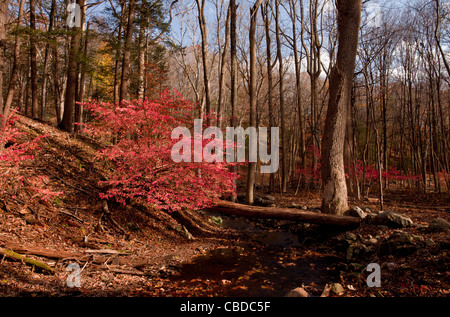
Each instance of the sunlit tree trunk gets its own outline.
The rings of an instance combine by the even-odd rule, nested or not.
[[[350,101],[352,85],[357,50],[362,1],[361,0],[355,1],[337,0],[336,4],[337,8],[338,42],[339,40],[336,62],[331,71],[329,94],[329,100],[322,143],[322,153],[321,160],[323,189],[322,204],[322,212],[342,215],[348,208],[348,203],[347,188],[344,167],[344,159],[343,155],[348,105]]]

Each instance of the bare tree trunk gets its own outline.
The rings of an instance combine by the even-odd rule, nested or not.
[[[120,91],[119,72],[119,60],[121,56],[122,41],[122,37],[125,12],[124,14],[125,5],[125,1],[120,1],[121,11],[121,15],[119,18],[119,24],[118,35],[117,37],[118,41],[115,58],[114,77],[114,85],[113,96],[114,102],[120,101],[119,100]],[[113,4],[111,8],[114,8]],[[115,11],[116,15],[118,14]]]
[[[133,28],[135,12],[136,0],[130,0],[128,7],[128,17],[126,33],[122,63],[122,68],[121,81],[120,88],[119,101],[126,100],[130,100],[129,89],[129,83],[130,61],[131,53],[130,48],[132,40],[133,32]]]
[[[217,115],[217,126],[221,128],[222,118],[222,113],[223,109],[222,108],[223,100],[224,76],[226,60],[228,48],[229,39],[230,25],[229,27],[230,21],[230,17],[231,5],[229,5],[226,18],[225,25],[225,41],[223,51],[221,57],[220,69],[219,80],[219,92],[218,96]],[[219,33],[218,36],[219,38]]]
[[[9,113],[9,109],[4,109],[3,96],[3,82],[4,58],[4,51],[6,44],[6,27],[8,10],[8,6],[9,0],[0,0],[0,108],[2,111],[0,114],[4,116],[2,122],[0,122],[0,128],[3,128],[4,124],[6,124],[7,117],[5,115],[7,110]]]
[[[256,26],[257,12],[263,0],[257,0],[254,4],[250,11],[250,29],[249,34],[250,56],[250,81],[249,86],[250,108],[250,126],[256,128],[256,61],[256,45],[255,40]],[[256,166],[256,162],[249,162],[248,168],[247,181],[247,203],[251,206],[254,202],[254,190],[255,180]]]
[[[140,27],[138,40],[139,42],[138,65],[138,99],[142,100],[144,99],[145,87],[145,60],[146,44],[145,35],[146,31],[144,26],[143,26],[141,22],[141,27]]]
[[[282,154],[281,187],[281,192],[287,192],[288,170],[288,162],[287,158],[288,150],[286,130],[285,117],[284,92],[283,67],[283,62],[281,50],[280,34],[279,17],[279,10],[280,0],[276,0],[275,9],[276,36],[277,48],[277,52],[279,71],[279,96],[280,118],[281,130]]]
[[[142,100],[145,98],[145,94],[146,78],[145,79],[146,71],[145,62],[146,58],[147,46],[148,48],[146,33],[148,25],[148,19],[145,10],[148,7],[145,5],[148,1],[143,0],[139,11],[140,13],[140,25],[138,39],[139,50],[138,55],[138,91],[137,93],[138,99]]]
[[[38,118],[39,111],[38,96],[37,71],[37,54],[35,34],[36,28],[36,11],[35,0],[30,0],[30,26],[31,30],[30,41],[30,58],[31,64],[30,62],[31,70],[31,89],[32,107],[31,105],[32,113],[32,118]]]
[[[322,153],[321,160],[323,189],[322,206],[323,212],[341,215],[348,209],[348,201],[344,167],[343,156],[348,104],[350,101],[351,90],[356,57],[362,4],[361,0],[353,1],[337,0],[337,13],[338,35],[339,42],[336,63],[331,70],[329,100],[322,143]]]
[[[231,70],[230,77],[231,85],[231,101],[231,110],[230,127],[237,127],[236,105],[237,97],[237,82],[236,84],[237,68],[236,53],[237,49],[236,40],[236,21],[237,17],[236,11],[237,9],[236,0],[230,0],[230,56]],[[236,202],[237,198],[236,194],[234,192],[231,198],[232,202]],[[238,166],[234,164],[233,168],[233,172],[238,173]],[[234,185],[236,189],[236,180],[234,180]],[[235,155],[234,162],[236,157],[236,150]]]
[[[272,71],[273,65],[271,59],[271,44],[269,22],[269,17],[268,12],[269,4],[269,0],[266,0],[266,4],[262,8],[262,14],[265,21],[265,30],[266,44],[267,66],[268,90],[268,110],[269,120],[268,139],[271,143],[271,128],[275,126],[273,110],[273,97],[272,93],[273,81]],[[269,178],[269,191],[274,191],[275,178],[275,173],[270,173]]]
[[[48,42],[45,47],[45,52],[43,70],[43,76],[42,74],[43,80],[42,86],[41,107],[41,120],[44,121],[46,120],[47,106],[47,93],[48,73],[48,69],[47,71],[49,58],[50,45]],[[52,0],[50,12],[49,19],[48,33],[50,33],[53,29],[56,11],[56,0]],[[53,75],[57,76],[57,72]]]
[[[84,100],[85,94],[85,87],[86,67],[85,63],[82,63],[81,66],[79,80],[79,87],[77,97],[77,102],[78,102],[75,106],[75,122],[79,123],[83,123],[83,105],[81,104]],[[80,43],[81,47],[80,50],[80,54],[82,54],[84,60],[86,60],[88,51],[88,44],[89,26],[89,22],[87,22],[84,38],[84,43]],[[75,125],[74,129],[77,134],[81,126]],[[84,19],[82,19],[82,25],[84,25]],[[84,13],[85,15],[85,10]]]
[[[19,59],[21,43],[21,37],[16,33],[15,37],[14,58],[13,62],[12,71],[8,92],[4,106],[1,112],[5,118],[8,118],[15,92],[17,90],[19,78]],[[17,30],[21,27],[23,19],[24,14],[24,10],[25,0],[20,0],[19,11],[17,25]]]
[[[300,58],[297,42],[297,32],[296,25],[297,17],[295,4],[297,3],[292,0],[290,0],[290,13],[289,13],[292,24],[292,47],[294,56],[294,60],[296,81],[296,104],[298,113],[300,141],[299,148],[301,158],[300,161],[300,165],[302,169],[306,169],[305,148],[305,126],[303,118],[304,113],[302,100],[301,89],[301,59],[302,53],[300,50]],[[296,193],[297,194],[301,180],[302,176],[299,172],[299,178],[297,186]],[[300,32],[300,36],[303,37],[304,28],[302,24]],[[300,3],[301,7],[304,4]]]
[[[203,73],[205,96],[205,105],[206,109],[205,109],[207,116],[207,120],[206,120],[208,127],[210,124],[211,106],[209,86],[208,72],[207,59],[207,35],[206,22],[204,12],[205,4],[206,0],[195,0],[198,8],[198,17],[200,30],[202,39],[201,47],[202,55]]]
[[[435,7],[436,13],[436,23],[435,30],[434,34],[437,45],[446,69],[449,76],[450,76],[450,66],[447,60],[446,55],[442,48],[441,41],[440,43],[439,30],[441,21],[440,12],[439,13],[440,7],[440,2],[439,0],[435,0],[436,8]]]
[[[78,56],[80,47],[81,31],[81,27],[76,26],[73,31],[70,48],[67,75],[67,83],[65,95],[64,107],[64,111],[62,120],[59,126],[62,130],[69,132],[73,132],[74,112],[77,93],[78,75]],[[85,3],[85,0],[77,0],[77,4],[81,7],[83,7]]]

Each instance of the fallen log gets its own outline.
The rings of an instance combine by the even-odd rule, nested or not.
[[[54,274],[55,270],[46,264],[42,262],[25,257],[25,256],[8,249],[0,248],[0,255],[2,255],[8,258],[15,260],[23,261],[25,263],[34,267],[37,267],[48,273]]]
[[[44,257],[49,258],[58,259],[70,257],[76,257],[79,255],[74,253],[58,250],[54,250],[41,247],[32,245],[25,245],[10,241],[6,240],[0,240],[0,245],[2,245],[6,248],[18,252],[25,254],[30,254]]]
[[[218,200],[214,206],[209,209],[221,212],[240,216],[258,218],[264,218],[279,219],[297,221],[341,227],[355,227],[359,226],[361,219],[349,216],[342,216],[306,211],[294,210],[290,208],[268,207],[264,207],[240,204],[222,200]]]

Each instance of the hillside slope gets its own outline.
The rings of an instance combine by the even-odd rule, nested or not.
[[[26,133],[22,140],[30,140],[36,136],[47,135],[39,142],[40,150],[32,162],[24,165],[20,172],[28,179],[38,175],[46,176],[45,187],[50,190],[64,193],[48,202],[32,200],[29,193],[25,190],[15,196],[6,196],[0,203],[0,247],[8,248],[32,258],[46,263],[56,270],[53,276],[43,275],[37,268],[35,273],[26,264],[15,261],[2,261],[0,265],[0,295],[12,296],[28,294],[61,295],[72,291],[65,283],[69,274],[66,270],[68,263],[77,263],[88,272],[93,274],[83,274],[84,295],[93,295],[120,294],[124,291],[114,286],[108,290],[108,283],[98,279],[98,274],[102,275],[123,271],[117,278],[137,279],[128,283],[128,287],[132,287],[133,283],[148,280],[141,275],[153,275],[169,264],[183,261],[204,250],[217,246],[221,240],[213,236],[193,238],[186,228],[190,223],[195,231],[196,224],[214,230],[200,215],[180,218],[176,219],[167,213],[151,209],[142,203],[134,202],[129,207],[111,203],[106,206],[98,197],[98,193],[103,189],[98,186],[98,181],[105,178],[107,166],[94,160],[95,150],[98,146],[92,140],[76,138],[51,126],[33,120],[21,115],[15,125],[20,131]]]

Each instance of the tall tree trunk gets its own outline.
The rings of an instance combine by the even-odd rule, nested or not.
[[[440,2],[439,0],[435,0],[435,5],[436,5],[435,9],[436,13],[436,23],[434,33],[435,40],[443,61],[445,67],[449,76],[450,76],[450,66],[447,60],[446,56],[447,56],[442,47],[440,40],[439,31],[441,20],[440,11],[439,13],[440,7]]]
[[[119,99],[120,101],[125,100],[130,100],[129,89],[129,83],[130,61],[131,52],[130,49],[132,40],[133,32],[134,17],[135,13],[136,0],[130,0],[128,8],[128,17],[126,33],[122,63],[122,69],[120,89]]]
[[[44,121],[46,120],[47,104],[47,89],[48,75],[47,68],[49,57],[50,44],[48,42],[45,47],[45,52],[43,70],[43,81],[42,85],[41,108],[41,120]],[[52,0],[49,19],[48,33],[50,33],[53,29],[55,13],[56,13],[56,0]],[[55,73],[55,77],[56,75],[58,73]]]
[[[64,111],[62,120],[59,126],[62,130],[69,132],[73,132],[74,112],[77,93],[78,77],[78,65],[80,45],[81,33],[81,27],[75,26],[72,32],[73,32],[70,45],[69,58],[67,74],[67,83],[65,95],[64,107]],[[77,4],[82,8],[85,4],[85,0],[77,0]]]
[[[256,84],[256,46],[255,39],[256,27],[257,13],[262,2],[262,0],[257,0],[254,4],[250,11],[250,29],[249,34],[250,56],[250,80],[249,87],[250,109],[250,126],[256,128]],[[255,180],[256,166],[256,162],[249,162],[248,166],[247,183],[247,203],[251,206],[254,202],[254,190]]]
[[[76,98],[77,102],[75,106],[75,122],[79,123],[83,123],[83,107],[81,103],[84,101],[85,93],[86,66],[85,62],[80,63],[79,86],[77,96]],[[82,55],[84,61],[86,61],[88,50],[89,21],[86,25],[86,28],[84,36],[84,41],[81,41],[80,46],[80,55]],[[74,129],[76,134],[79,131],[80,127],[79,125],[75,125]],[[85,12],[84,10],[84,17],[82,20],[82,24],[84,27]]]
[[[205,109],[207,117],[206,121],[208,126],[210,125],[211,106],[210,95],[208,74],[207,57],[207,35],[206,22],[204,12],[205,4],[205,0],[196,0],[197,5],[198,9],[198,18],[202,41],[201,44],[202,59],[203,69],[203,74],[205,97]]]
[[[288,170],[288,162],[287,158],[288,150],[285,119],[284,91],[283,68],[283,62],[281,50],[280,34],[279,15],[279,11],[280,1],[276,0],[275,9],[276,36],[277,48],[277,54],[279,70],[279,96],[280,118],[281,129],[282,155],[281,185],[281,192],[287,192]]]
[[[145,86],[146,78],[145,80],[146,70],[145,63],[146,59],[147,47],[148,47],[147,42],[146,32],[148,25],[148,19],[146,15],[145,9],[147,8],[146,4],[146,0],[143,0],[139,12],[140,25],[138,39],[139,50],[138,55],[138,94],[137,92],[138,99],[143,100],[145,96]]]
[[[123,24],[124,26],[125,14],[124,12],[125,8],[125,1],[120,1],[121,11],[121,15],[119,18],[119,24],[118,35],[117,37],[118,41],[117,48],[115,54],[114,80],[114,84],[113,95],[114,102],[118,102],[120,94],[119,70],[119,61],[121,57],[122,42]]]
[[[35,0],[30,0],[30,26],[31,30],[30,41],[30,55],[31,77],[31,94],[32,106],[31,104],[32,116],[34,118],[38,118],[39,113],[38,94],[37,71],[37,60],[36,37],[36,9]]]
[[[12,71],[9,87],[5,103],[2,112],[1,112],[6,119],[9,115],[10,110],[14,96],[15,92],[18,88],[19,76],[19,59],[21,43],[21,37],[17,32],[15,36],[14,58],[13,62]],[[24,14],[24,10],[25,0],[21,0],[19,6],[19,11],[17,25],[17,30],[21,27],[23,19]]]
[[[298,113],[300,141],[299,148],[301,158],[300,161],[300,165],[302,169],[306,169],[305,150],[305,126],[303,118],[303,107],[301,91],[301,57],[302,53],[300,50],[300,57],[297,42],[297,29],[296,24],[297,20],[296,7],[296,1],[290,0],[290,17],[292,24],[292,46],[294,57],[295,72],[296,82],[296,104]],[[302,176],[299,172],[299,178],[296,193],[297,194]],[[304,28],[302,24],[300,32],[300,36],[303,37]],[[294,165],[294,171],[295,169],[295,159],[293,159]],[[301,7],[304,4],[300,3]]]
[[[271,44],[269,22],[269,17],[268,12],[269,4],[269,0],[266,0],[265,6],[262,6],[262,13],[265,23],[266,50],[267,60],[267,67],[268,89],[268,112],[269,118],[268,139],[271,143],[271,128],[275,126],[273,111],[273,97],[272,93],[273,81],[272,71],[273,65],[271,59]],[[274,191],[275,178],[275,173],[270,173],[269,178],[269,191]],[[272,148],[271,145],[270,143],[270,148]]]
[[[228,48],[229,41],[230,17],[231,5],[229,5],[226,18],[225,25],[225,41],[223,51],[221,55],[220,71],[219,78],[219,92],[218,96],[217,115],[217,127],[221,127],[222,120],[223,104],[224,77],[226,60]]]
[[[236,39],[236,31],[237,9],[236,0],[230,0],[230,62],[231,66],[230,75],[230,82],[231,86],[230,97],[231,108],[230,127],[237,127],[236,105],[237,97],[237,78],[236,80],[237,72],[237,67],[236,54],[237,50]],[[235,193],[232,193],[231,201],[236,202],[237,198]],[[238,165],[233,165],[233,172],[237,173],[238,169]],[[234,183],[235,189],[237,184],[235,179]],[[235,157],[233,161],[236,161],[236,150],[235,153]]]
[[[8,6],[9,0],[0,0],[0,108],[1,112],[0,114],[4,116],[2,122],[0,122],[0,128],[3,128],[4,124],[6,124],[7,117],[5,116],[6,112],[4,108],[3,95],[3,81],[4,59],[4,51],[6,44],[6,26],[7,20]],[[6,110],[9,112],[9,109]]]
[[[344,167],[344,159],[343,155],[347,115],[348,103],[350,102],[352,83],[356,57],[360,22],[362,1],[360,0],[354,1],[336,0],[337,12],[338,38],[339,42],[336,63],[331,70],[328,107],[327,111],[323,138],[322,139],[322,154],[321,159],[323,190],[322,205],[323,212],[341,215],[348,209],[348,201]]]
[[[139,32],[138,40],[139,44],[138,61],[138,99],[142,100],[144,99],[145,91],[145,64],[146,42],[145,35],[146,31],[145,27],[141,22],[141,26]]]

